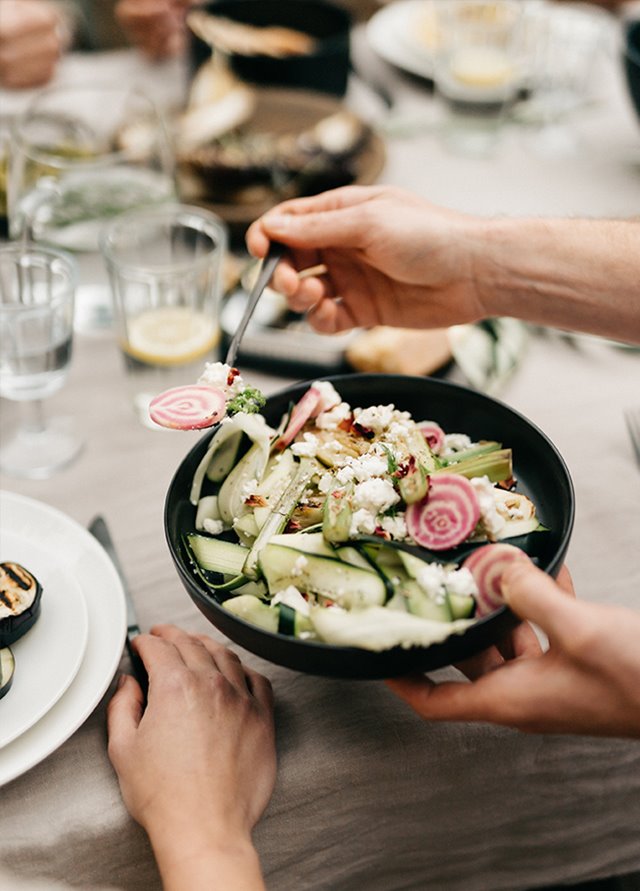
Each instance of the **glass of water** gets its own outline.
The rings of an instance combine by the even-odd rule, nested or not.
[[[223,264],[227,246],[227,230],[221,219],[201,208],[178,204],[132,211],[122,215],[105,229],[101,242],[112,290],[115,332],[123,356],[129,394],[138,417],[146,425],[158,429],[149,418],[148,407],[152,398],[165,389],[195,382],[204,369],[204,363],[216,358],[220,332],[219,309]]]
[[[163,116],[149,97],[135,86],[81,84],[49,88],[37,94],[15,124],[9,176],[9,221],[11,238],[27,240],[73,252],[79,271],[77,294],[76,328],[86,331],[107,330],[111,327],[110,295],[98,242],[103,226],[124,211],[175,200],[174,158]]]
[[[72,257],[61,252],[29,245],[5,244],[0,250],[0,396],[18,403],[22,422],[16,430],[4,428],[0,446],[0,470],[15,476],[31,478],[45,478],[72,461],[81,450],[82,442],[75,432],[71,419],[45,419],[44,401],[61,388],[68,374],[72,349],[74,299],[77,271]]]

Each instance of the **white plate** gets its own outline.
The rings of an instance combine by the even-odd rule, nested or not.
[[[43,539],[15,531],[12,510],[0,511],[0,560],[20,563],[39,580],[43,587],[40,616],[30,630],[11,646],[15,660],[15,673],[11,689],[0,701],[0,749],[15,739],[35,723],[57,702],[76,676],[85,652],[88,632],[88,623],[86,603],[78,582]]]
[[[415,33],[416,23],[421,21],[420,16],[429,16],[429,9],[433,4],[426,0],[399,0],[382,8],[371,17],[366,26],[366,34],[371,47],[385,60],[405,71],[418,76],[431,79],[433,75],[433,53],[425,42],[424,49],[419,49]]]
[[[120,580],[112,563],[98,542],[81,526],[63,513],[38,501],[6,491],[0,491],[0,516],[11,519],[11,530],[16,535],[27,535],[43,542],[76,579],[84,596],[88,617],[88,635],[85,655],[78,672],[67,690],[58,701],[37,723],[0,751],[0,786],[16,778],[48,756],[75,732],[92,712],[106,691],[119,664],[126,632],[126,614],[124,594]]]

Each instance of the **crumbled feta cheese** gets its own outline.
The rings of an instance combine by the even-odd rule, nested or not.
[[[303,615],[308,617],[310,614],[310,609],[309,604],[302,595],[300,591],[295,586],[291,585],[286,588],[276,593],[271,602],[273,606],[277,605],[281,603],[286,605]]]
[[[450,434],[445,434],[444,443],[443,447],[440,453],[441,456],[450,456],[471,446],[472,442],[468,435],[459,433],[452,433]]]
[[[315,419],[315,424],[319,429],[328,430],[336,430],[342,422],[347,420],[351,414],[350,406],[345,402],[341,402],[327,410],[322,411]]]
[[[356,408],[354,411],[354,419],[357,424],[378,434],[382,433],[387,428],[394,418],[394,404],[386,405],[372,406],[365,408]]]
[[[224,524],[222,520],[217,519],[213,519],[206,517],[202,523],[202,527],[204,531],[212,535],[217,535],[221,533],[224,528]]]
[[[398,513],[395,517],[387,516],[379,517],[377,524],[395,540],[403,540],[408,537],[408,533],[404,515],[403,513]]]
[[[470,482],[474,489],[478,498],[482,524],[489,538],[495,538],[503,529],[506,522],[503,516],[498,513],[496,506],[495,489],[487,476],[471,478]]]
[[[319,412],[325,412],[340,404],[342,401],[340,396],[331,383],[327,381],[313,381],[312,388],[320,393]]]
[[[317,485],[318,491],[322,494],[328,494],[333,487],[335,482],[334,477],[331,473],[326,472],[322,474],[319,480]]]
[[[342,485],[346,485],[354,480],[355,474],[352,464],[353,458],[347,458],[343,466],[336,472],[336,480]]]
[[[350,531],[350,536],[356,536],[359,534],[373,535],[378,525],[377,517],[366,509],[362,508],[353,512],[351,520]]]
[[[293,565],[291,570],[291,574],[293,577],[297,577],[301,576],[303,572],[308,565],[308,559],[304,555],[300,555],[295,561]]]
[[[228,400],[246,388],[246,386],[240,374],[234,373],[231,384],[227,383],[232,372],[232,367],[227,364],[219,362],[214,362],[210,363],[205,363],[205,369],[198,380],[198,384],[203,384],[216,387],[223,391]]]
[[[457,570],[451,570],[447,575],[445,585],[448,593],[460,596],[477,596],[478,589],[474,579],[470,571],[464,567]]]
[[[416,578],[417,583],[430,598],[438,601],[443,597],[445,588],[445,582],[447,573],[443,565],[436,563],[424,563],[422,567],[417,571]]]
[[[248,480],[242,485],[241,492],[242,499],[245,500],[255,494],[259,486],[258,480],[254,478]]]
[[[374,514],[382,513],[400,501],[400,497],[389,480],[377,478],[372,478],[357,484],[353,494],[353,504],[356,509],[364,509]]]
[[[319,445],[318,437],[311,433],[305,432],[303,435],[303,439],[292,443],[290,447],[292,453],[299,457],[305,457],[312,458],[316,456]]]

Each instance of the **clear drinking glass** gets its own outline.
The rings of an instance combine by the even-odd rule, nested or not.
[[[67,376],[71,359],[76,268],[72,257],[61,252],[29,245],[13,245],[0,246],[0,396],[19,403],[21,424],[15,432],[4,426],[0,443],[0,469],[10,475],[32,478],[44,478],[71,462],[81,450],[82,442],[75,432],[71,419],[45,419],[44,400],[61,388]]]
[[[109,329],[111,323],[109,290],[98,242],[103,225],[119,214],[133,208],[176,200],[173,153],[163,118],[150,98],[138,88],[126,86],[98,86],[89,84],[50,88],[37,94],[15,125],[9,180],[9,213],[11,239],[25,239],[73,252],[79,267],[76,325],[81,330]]]
[[[448,114],[443,130],[446,144],[451,150],[468,155],[487,155],[493,150],[498,141],[507,112],[517,97],[522,77],[519,55],[521,44],[521,25],[522,5],[514,0],[440,0],[435,6],[437,12],[439,43],[434,62],[434,80],[437,93]]]
[[[145,425],[156,428],[148,415],[149,402],[155,395],[171,387],[195,382],[202,372],[205,361],[214,359],[220,336],[219,313],[222,268],[227,244],[226,227],[216,216],[202,209],[184,204],[133,211],[118,218],[104,232],[101,243],[111,283],[116,334],[123,355],[129,393],[138,416]]]

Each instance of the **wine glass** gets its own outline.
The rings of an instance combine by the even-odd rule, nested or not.
[[[44,400],[61,388],[67,376],[72,352],[73,314],[77,270],[72,257],[56,250],[29,245],[7,244],[0,247],[0,341],[2,348],[0,355],[0,396],[19,403],[22,425],[14,432],[4,430],[0,447],[0,470],[15,476],[31,478],[45,478],[72,461],[81,450],[82,442],[75,432],[71,419],[45,419]]]
[[[136,86],[78,84],[47,89],[37,94],[16,122],[10,163],[9,186],[9,221],[11,239],[23,239],[73,252],[79,267],[76,325],[80,330],[108,329],[111,324],[111,307],[108,283],[98,244],[101,231],[107,221],[127,210],[176,200],[173,154],[167,129],[161,114],[150,98]]]

